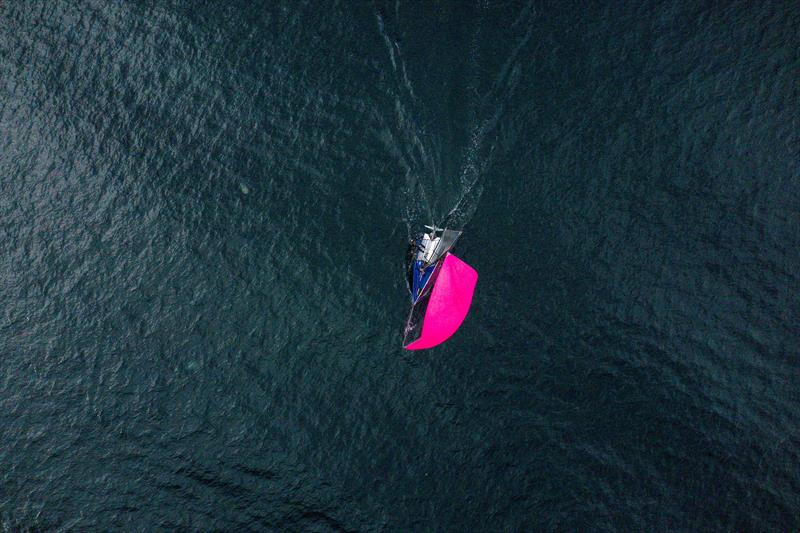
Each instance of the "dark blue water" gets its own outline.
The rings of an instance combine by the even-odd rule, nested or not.
[[[800,12],[793,2],[622,2],[599,4],[496,2],[383,3],[6,0],[0,4],[0,529],[12,531],[794,531],[800,527]],[[464,229],[457,253],[481,273],[472,312],[453,340],[428,352],[408,353],[399,348],[408,304],[403,265],[407,237],[432,221]]]

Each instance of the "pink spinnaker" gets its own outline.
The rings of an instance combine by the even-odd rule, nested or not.
[[[469,311],[478,277],[477,272],[470,266],[452,254],[448,254],[445,258],[435,281],[423,321],[420,338],[404,347],[409,350],[414,350],[430,348],[443,342],[453,335],[463,322]]]

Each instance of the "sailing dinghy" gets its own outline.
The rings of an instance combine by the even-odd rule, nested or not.
[[[453,335],[463,322],[469,310],[478,276],[477,272],[470,266],[451,252],[462,231],[425,226],[430,231],[419,236],[410,245],[408,261],[408,283],[411,294],[412,307],[405,328],[403,346],[409,350],[427,349],[440,344]]]

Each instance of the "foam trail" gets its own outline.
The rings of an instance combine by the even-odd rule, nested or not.
[[[527,28],[525,34],[512,49],[485,95],[481,98],[477,74],[482,71],[479,64],[480,52],[477,46],[481,30],[480,26],[476,28],[470,49],[471,71],[476,75],[471,78],[469,87],[470,91],[475,93],[477,100],[473,108],[473,129],[471,133],[469,145],[465,151],[464,160],[459,177],[461,184],[461,190],[458,198],[446,216],[444,225],[462,230],[472,217],[477,209],[483,190],[483,179],[491,165],[495,152],[492,135],[505,112],[507,104],[515,92],[520,74],[520,68],[517,62],[520,52],[530,43],[533,33],[533,25],[529,23],[522,26]],[[524,7],[512,26],[517,27],[524,21],[537,16],[531,2]],[[486,2],[479,4],[480,10],[487,10],[490,6]]]
[[[427,138],[424,130],[414,118],[421,115],[415,111],[417,98],[408,74],[399,43],[391,37],[382,14],[377,11],[376,16],[378,30],[384,41],[392,67],[395,90],[389,90],[394,102],[394,120],[389,129],[388,141],[392,150],[397,154],[405,169],[404,177],[405,185],[403,192],[406,197],[406,208],[405,219],[409,236],[416,231],[421,222],[431,225],[435,220],[429,194],[423,178],[433,178],[438,174],[437,170],[440,166],[435,151],[428,148],[425,142]],[[395,11],[399,16],[399,6],[395,5]]]
[[[475,94],[475,99],[470,104],[469,122],[473,125],[469,138],[469,144],[464,151],[463,160],[458,178],[460,182],[460,190],[459,195],[453,206],[448,212],[443,223],[444,226],[462,230],[476,209],[483,189],[481,181],[482,173],[479,162],[481,148],[484,140],[486,131],[485,124],[477,125],[482,106],[479,89],[480,57],[479,42],[481,29],[479,24],[472,35],[469,51],[469,68],[470,76],[467,87],[467,94]],[[480,10],[485,10],[487,5],[479,5]]]
[[[526,4],[513,22],[511,28],[524,32],[511,49],[493,79],[485,79],[483,75],[481,43],[487,30],[481,22],[489,18],[490,3],[480,0],[477,4],[478,14],[468,47],[468,60],[465,83],[466,107],[465,124],[469,132],[467,145],[463,147],[458,174],[449,180],[456,187],[446,188],[446,177],[442,175],[441,150],[419,122],[423,109],[411,82],[400,44],[390,29],[391,23],[380,10],[376,10],[377,29],[384,42],[391,67],[389,94],[393,101],[394,115],[383,135],[387,148],[396,154],[404,171],[405,220],[409,235],[415,233],[422,224],[433,224],[460,229],[464,228],[477,210],[484,188],[484,178],[492,163],[495,152],[494,133],[505,112],[508,102],[515,92],[521,69],[518,59],[533,37],[533,27],[529,20],[537,15],[532,3]],[[396,25],[400,20],[400,4],[396,1],[392,17]],[[455,197],[447,198],[455,192]]]

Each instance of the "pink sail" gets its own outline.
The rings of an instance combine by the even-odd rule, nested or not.
[[[409,350],[414,350],[430,348],[443,342],[453,335],[463,322],[469,310],[478,276],[477,272],[467,264],[452,254],[447,254],[442,264],[431,293],[430,300],[425,311],[420,338],[404,347]]]

